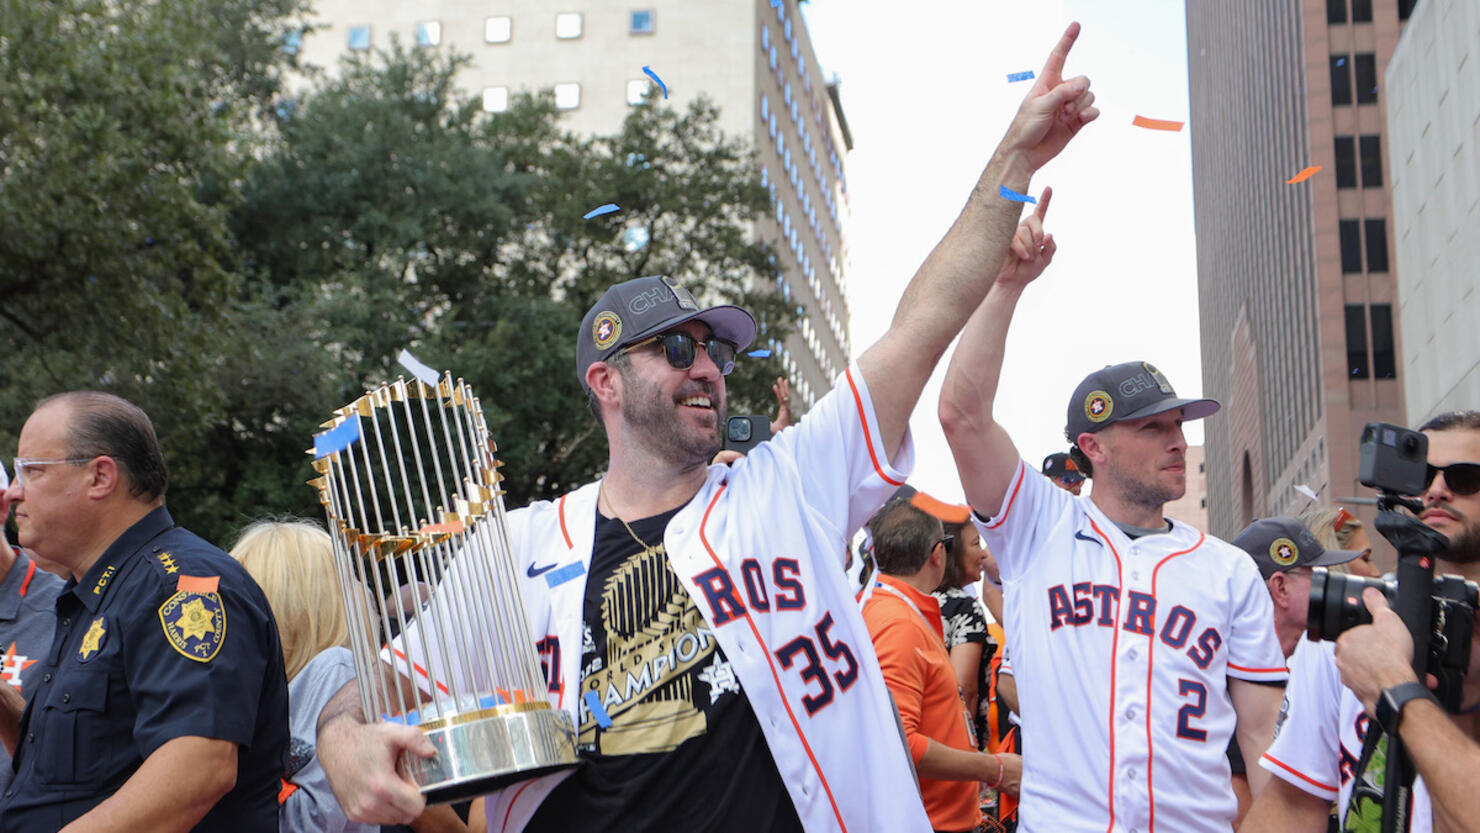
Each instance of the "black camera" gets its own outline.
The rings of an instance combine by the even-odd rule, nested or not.
[[[1452,575],[1438,575],[1432,581],[1427,671],[1440,681],[1438,692],[1441,702],[1456,702],[1468,663],[1476,609],[1480,604],[1480,585]],[[1397,607],[1399,584],[1395,581],[1332,573],[1325,568],[1313,568],[1308,613],[1308,633],[1311,639],[1335,641],[1344,631],[1372,622],[1372,618],[1362,601],[1362,593],[1368,586],[1382,591],[1392,607]]]
[[[1427,486],[1427,437],[1419,432],[1386,423],[1370,423],[1365,426],[1360,438],[1359,479],[1363,485],[1394,495],[1413,496],[1421,494]]]

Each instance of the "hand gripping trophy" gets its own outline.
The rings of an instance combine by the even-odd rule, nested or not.
[[[400,766],[435,804],[487,793],[507,783],[576,764],[575,733],[567,714],[549,704],[519,588],[505,520],[498,462],[479,402],[464,382],[445,374],[433,383],[402,379],[379,386],[337,411],[315,438],[315,486],[327,514],[338,574],[349,623],[361,705],[368,720],[416,724],[439,749],[435,759],[403,758]]]

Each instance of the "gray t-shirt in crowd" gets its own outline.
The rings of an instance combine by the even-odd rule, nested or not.
[[[63,579],[38,567],[22,550],[16,548],[17,559],[0,583],[0,683],[9,684],[25,695],[44,662],[39,662],[49,649],[56,635],[55,601],[65,584]],[[0,793],[8,786],[12,778],[12,761],[4,746],[0,744]]]
[[[334,694],[355,676],[353,656],[347,648],[335,647],[318,653],[289,683],[290,739],[290,759],[287,780],[298,787],[280,806],[279,819],[281,833],[379,833],[379,826],[350,822],[336,799],[315,752],[317,724],[321,711]]]

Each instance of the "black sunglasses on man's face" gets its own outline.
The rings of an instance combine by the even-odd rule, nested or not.
[[[1425,491],[1431,486],[1437,474],[1442,472],[1448,489],[1457,495],[1468,496],[1480,491],[1480,463],[1454,463],[1443,467],[1428,465],[1424,485]]]
[[[692,336],[682,330],[659,334],[627,346],[620,351],[626,353],[656,342],[662,346],[666,360],[675,369],[685,370],[691,368],[697,356],[697,347],[700,343]],[[701,343],[706,351],[722,375],[728,375],[733,371],[737,347],[732,343],[712,336]]]

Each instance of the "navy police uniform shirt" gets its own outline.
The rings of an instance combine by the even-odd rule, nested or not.
[[[194,736],[232,741],[238,748],[236,786],[201,820],[195,831],[274,831],[278,823],[277,793],[285,767],[289,736],[287,689],[280,640],[265,595],[240,565],[220,550],[180,527],[160,506],[114,541],[80,582],[69,581],[56,601],[56,638],[43,662],[21,723],[14,778],[0,798],[0,828],[9,833],[53,833],[116,793],[152,753],[175,737]],[[156,800],[171,803],[167,784]]]

